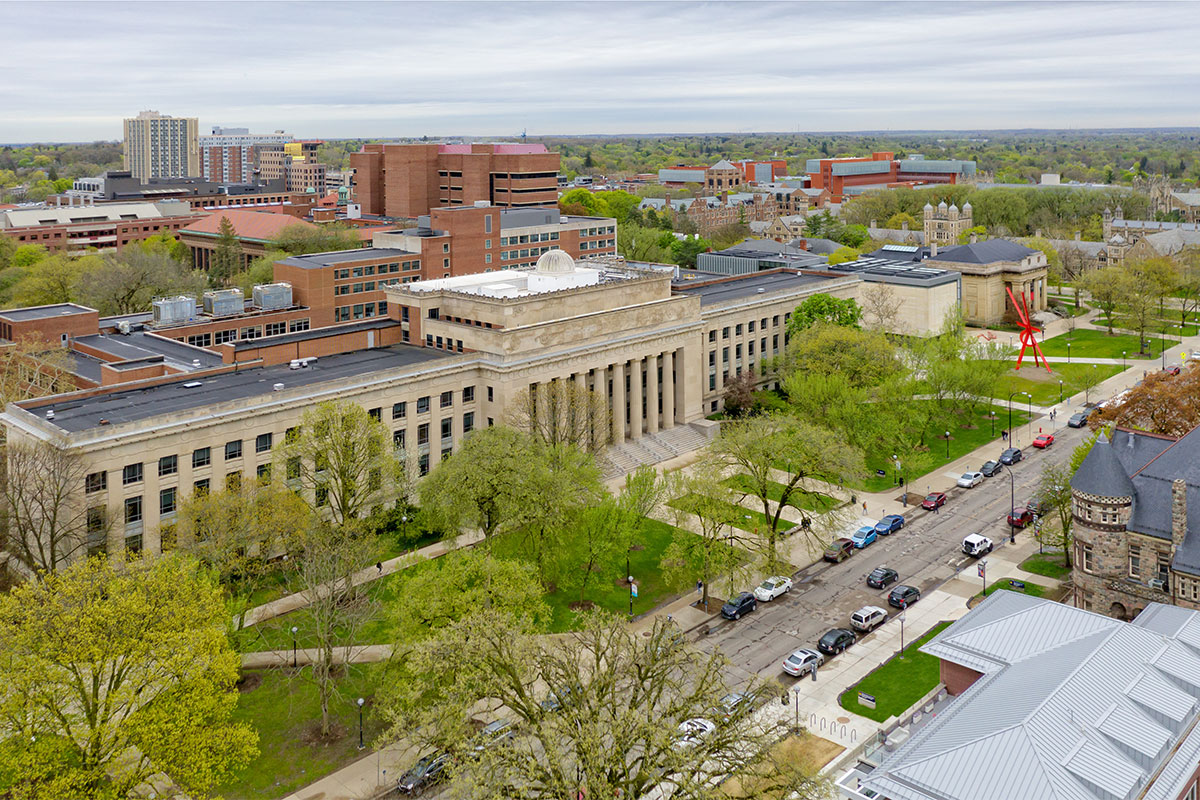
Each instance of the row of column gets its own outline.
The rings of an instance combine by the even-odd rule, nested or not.
[[[591,370],[591,386],[587,386],[589,373],[575,373],[572,378],[580,388],[588,388],[608,401],[611,437],[613,442],[639,438],[645,434],[652,434],[675,425],[682,419],[684,368],[682,350],[672,350]]]

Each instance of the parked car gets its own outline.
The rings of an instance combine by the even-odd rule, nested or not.
[[[881,566],[872,571],[867,578],[867,585],[872,588],[881,589],[898,580],[898,573],[894,570],[885,566]]]
[[[883,624],[888,619],[888,613],[885,609],[875,606],[866,606],[851,614],[850,621],[852,627],[860,631],[868,632]]]
[[[1083,428],[1088,424],[1089,416],[1089,412],[1085,411],[1072,415],[1068,420],[1067,425],[1072,428]]]
[[[824,560],[839,563],[852,555],[856,549],[853,540],[843,537],[834,540],[826,549],[823,556]]]
[[[1001,466],[999,462],[994,460],[989,460],[982,465],[980,472],[986,479],[995,476],[999,471],[1000,473]]]
[[[1032,446],[1039,449],[1044,449],[1053,445],[1055,438],[1053,434],[1041,434],[1032,441]]]
[[[726,721],[749,712],[752,708],[748,696],[743,693],[737,691],[728,693],[722,697],[714,711],[715,715]]]
[[[724,604],[721,612],[724,617],[730,619],[737,620],[743,615],[754,611],[757,606],[757,600],[753,594],[749,592],[742,592]]]
[[[1025,506],[1031,513],[1037,516],[1043,516],[1046,510],[1042,502],[1037,498],[1035,497],[1028,500]]]
[[[547,695],[539,704],[544,712],[551,713],[556,712],[561,709],[564,705],[568,705],[582,697],[583,691],[582,685],[571,688],[553,689],[549,691]]]
[[[875,530],[877,535],[889,535],[903,528],[904,524],[904,516],[897,514],[885,515],[876,525]]]
[[[759,601],[768,602],[790,591],[792,587],[792,582],[790,578],[779,576],[775,576],[767,579],[754,590],[754,596]]]
[[[984,476],[982,472],[966,472],[957,479],[957,486],[964,488],[972,488],[983,482]]]
[[[475,753],[480,754],[503,742],[514,737],[516,729],[512,722],[505,719],[498,719],[488,724],[481,729],[477,736],[478,741],[474,748]]]
[[[1007,523],[1011,526],[1017,528],[1024,528],[1033,522],[1033,513],[1026,507],[1019,507],[1013,509],[1007,517]]]
[[[843,628],[833,628],[824,634],[820,639],[817,646],[821,652],[832,655],[840,653],[855,643],[856,639],[855,633],[851,630]]]
[[[1172,365],[1165,368],[1164,371],[1167,374],[1171,376],[1178,376],[1181,372],[1181,365]]]
[[[946,501],[946,494],[943,492],[934,492],[927,495],[922,502],[921,507],[927,510],[933,510],[944,505]]]
[[[414,795],[437,783],[445,777],[445,772],[450,762],[450,754],[445,752],[434,752],[426,755],[419,759],[415,765],[406,772],[398,779],[397,786],[398,791],[404,794]]]
[[[678,739],[673,746],[680,749],[691,747],[710,734],[716,729],[715,724],[707,719],[698,717],[686,720],[678,725]]]
[[[966,555],[976,557],[984,555],[993,549],[993,543],[989,538],[977,533],[971,534],[964,538],[962,544],[962,550]]]
[[[1016,448],[1008,448],[1002,452],[999,460],[1001,464],[1008,465],[1012,465],[1022,460],[1022,453],[1020,449]]]
[[[915,587],[908,585],[899,585],[893,589],[889,595],[888,600],[889,605],[900,609],[904,609],[919,600],[921,595],[919,590]]]
[[[852,536],[852,540],[855,547],[861,549],[875,542],[877,537],[874,525],[860,527]]]
[[[814,667],[818,667],[824,664],[824,656],[818,652],[810,649],[799,649],[791,654],[783,661],[782,668],[785,673],[794,677],[801,677],[811,672]]]

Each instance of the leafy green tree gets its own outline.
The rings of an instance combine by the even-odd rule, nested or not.
[[[838,240],[842,244],[854,249],[859,249],[871,240],[868,228],[863,225],[849,225],[844,227]]]
[[[218,236],[210,264],[209,273],[210,282],[215,286],[226,286],[234,274],[241,270],[244,260],[241,248],[241,244],[233,224],[228,217],[222,216],[218,229]]]
[[[1109,266],[1087,272],[1081,282],[1082,287],[1090,296],[1092,304],[1102,311],[1105,318],[1108,335],[1113,335],[1113,316],[1116,309],[1125,299],[1126,279],[1124,270],[1116,266]]]
[[[701,604],[708,608],[711,583],[726,573],[729,577],[728,591],[732,594],[735,572],[744,572],[744,563],[739,555],[738,548],[751,551],[760,543],[757,537],[750,536],[734,526],[740,513],[734,492],[724,483],[720,464],[714,461],[700,463],[687,473],[673,473],[667,492],[678,530],[663,554],[661,567],[665,583],[682,590],[698,579],[702,582]]]
[[[359,232],[355,229],[339,223],[332,223],[313,226],[296,223],[283,228],[278,235],[268,243],[268,250],[281,251],[293,255],[356,249],[363,245]]]
[[[906,223],[910,229],[915,230],[921,225],[913,215],[905,212],[897,212],[887,219],[886,227],[890,229],[902,229]]]
[[[779,374],[785,381],[793,372],[823,375],[841,374],[845,376],[850,385],[861,387],[874,387],[896,378],[906,372],[895,345],[879,331],[865,331],[858,328],[840,326],[826,321],[818,321],[807,329],[804,336],[791,336],[779,366]]]
[[[49,251],[44,246],[40,245],[25,244],[17,246],[10,259],[10,266],[15,267],[28,267],[49,256]]]
[[[127,247],[117,252],[98,256],[85,256],[80,259],[82,273],[78,279],[78,301],[98,310],[101,315],[128,314],[147,310],[153,298],[166,295],[199,295],[206,283],[203,274],[196,271],[160,252],[150,252],[134,247]]]
[[[635,798],[656,795],[669,775],[670,796],[678,800],[724,800],[735,796],[780,797],[811,800],[828,796],[828,783],[809,767],[778,758],[776,746],[782,732],[778,724],[750,724],[752,710],[778,695],[778,687],[762,680],[738,688],[747,698],[728,716],[712,714],[728,691],[722,654],[695,652],[680,641],[678,629],[664,619],[643,637],[612,615],[591,614],[577,633],[560,639],[540,636],[519,620],[495,611],[472,615],[421,646],[414,660],[418,678],[402,686],[382,707],[393,733],[413,737],[425,748],[448,751],[453,758],[448,795],[464,798],[522,797],[528,800],[560,800],[577,796]],[[499,709],[521,734],[517,742],[483,748],[471,721],[481,708]],[[680,742],[679,725],[695,718],[713,719],[713,731]],[[731,775],[754,787],[753,795],[735,794],[723,778]]]
[[[7,270],[12,264],[12,259],[17,249],[17,244],[15,240],[7,236],[0,236],[0,270]]]
[[[1073,505],[1071,483],[1074,471],[1069,464],[1053,464],[1045,466],[1036,488],[1036,495],[1043,508],[1039,522],[1041,526],[1037,532],[1038,540],[1043,544],[1062,551],[1065,566],[1069,569],[1071,565],[1071,555],[1073,547]]]
[[[77,285],[83,273],[83,264],[81,260],[64,254],[56,254],[36,262],[28,267],[24,278],[13,287],[13,302],[21,306],[47,305],[72,302],[77,296]]]
[[[980,225],[976,225],[961,232],[958,236],[957,240],[959,244],[966,244],[970,242],[973,235],[980,241],[988,239],[986,226]]]
[[[788,333],[792,338],[821,322],[845,328],[859,328],[862,315],[862,310],[853,298],[840,299],[826,293],[817,293],[807,298],[793,311],[788,322]]]
[[[844,263],[852,262],[858,259],[860,255],[859,251],[850,247],[842,246],[830,254],[827,259],[827,263],[832,266]]]
[[[719,437],[712,445],[714,455],[745,478],[744,488],[760,502],[763,515],[771,522],[764,534],[766,539],[767,572],[775,573],[778,565],[778,540],[782,509],[790,504],[800,508],[803,500],[821,498],[825,486],[851,481],[866,473],[862,453],[838,435],[786,413],[779,413],[723,423]],[[786,466],[786,478],[778,483],[775,479],[776,465]],[[809,527],[808,532],[815,536],[819,532]],[[776,500],[774,512],[770,504]]]
[[[337,528],[358,526],[371,508],[387,499],[407,500],[411,492],[409,473],[402,454],[394,449],[388,429],[358,404],[341,401],[329,401],[305,411],[297,432],[276,449],[275,475],[281,476]]]
[[[257,755],[257,734],[247,725],[230,721],[237,700],[238,658],[227,638],[228,619],[219,587],[191,560],[170,554],[140,566],[103,559],[83,561],[38,581],[21,584],[0,599],[0,795],[27,798],[87,797],[114,800],[130,797],[156,773],[164,773],[191,797],[205,797]]]
[[[697,256],[701,253],[708,251],[712,245],[708,240],[690,236],[683,239],[675,239],[671,244],[670,249],[674,262],[680,266],[688,268],[695,268]]]

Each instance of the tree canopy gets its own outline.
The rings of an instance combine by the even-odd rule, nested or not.
[[[821,322],[844,328],[859,328],[862,315],[862,310],[853,298],[840,299],[825,293],[819,293],[806,298],[792,313],[788,322],[788,332],[793,337]]]

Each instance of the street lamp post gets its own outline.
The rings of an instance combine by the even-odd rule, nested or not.
[[[358,750],[362,751],[365,747],[363,737],[363,707],[365,702],[364,698],[361,697],[357,699],[357,703],[359,714],[359,737]]]
[[[1029,432],[1032,440],[1032,395],[1027,393],[1026,393],[1028,404],[1028,414]]]
[[[990,412],[991,424],[991,436],[994,438],[995,431],[994,430],[996,418],[996,414],[994,409]]]
[[[297,639],[298,627],[294,626],[290,629],[293,637],[293,667],[296,668],[297,666]]]
[[[987,584],[986,573],[987,559],[981,559],[978,563],[979,574],[983,581],[983,589],[982,593],[986,598],[987,590]]]
[[[1012,398],[1017,394],[1026,395],[1030,400],[1030,414],[1031,412],[1031,404],[1032,396],[1026,392],[1018,390],[1015,390],[1008,395],[1008,430],[1011,436],[1013,430],[1012,421]]]
[[[1010,515],[1015,509],[1015,476],[1012,469],[1009,465],[1004,465],[1010,476]],[[1010,543],[1015,544],[1015,529],[1010,523]]]
[[[629,590],[629,617],[631,621],[633,617],[633,579],[631,574],[629,550],[627,548],[626,559],[626,568],[627,582]]]
[[[1071,363],[1071,343],[1069,340],[1066,344],[1068,357],[1068,363]]]
[[[1122,353],[1122,357],[1123,371],[1126,367],[1126,355],[1127,351],[1123,350]]]
[[[901,626],[901,644],[900,653],[902,656],[905,648],[904,633],[904,626],[906,618],[906,614],[903,612],[899,615],[899,619]]]
[[[948,461],[950,457],[950,437],[951,433],[948,429],[945,433],[946,441],[946,455]]]
[[[1063,397],[1063,380],[1059,378],[1060,390],[1060,404],[1062,403]]]

